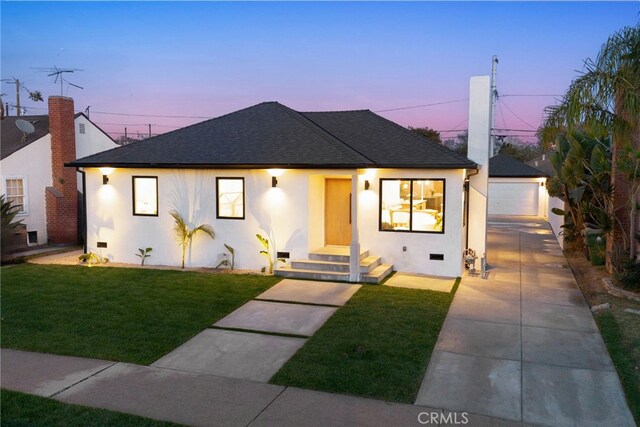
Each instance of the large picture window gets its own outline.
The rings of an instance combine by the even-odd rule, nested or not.
[[[13,177],[5,179],[4,186],[5,190],[6,200],[12,202],[12,206],[20,206],[20,210],[17,214],[25,214],[28,212],[28,208],[26,190],[26,185],[25,178],[21,177]]]
[[[216,178],[217,196],[217,218],[234,219],[244,219],[244,178]]]
[[[133,215],[148,216],[158,216],[158,178],[154,176],[132,176],[133,194]]]
[[[380,231],[389,231],[444,233],[445,191],[445,179],[380,179],[381,192],[380,197]]]

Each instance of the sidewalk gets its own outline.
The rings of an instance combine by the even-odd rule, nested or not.
[[[493,267],[487,280],[471,277],[463,279],[446,318],[417,399],[416,404],[488,415],[518,422],[549,425],[635,426],[634,421],[628,407],[617,374],[586,302],[548,225],[540,219],[522,218],[496,218],[490,223],[489,244],[489,262]]]
[[[192,373],[160,368],[80,358],[2,349],[0,355],[2,366],[2,388],[53,398],[64,402],[128,413],[155,419],[197,426],[418,426],[419,413],[432,410],[423,407],[286,387],[239,379]]]

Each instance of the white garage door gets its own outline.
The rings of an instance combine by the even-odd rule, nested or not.
[[[489,214],[518,215],[538,215],[538,193],[539,183],[495,183],[489,183]]]

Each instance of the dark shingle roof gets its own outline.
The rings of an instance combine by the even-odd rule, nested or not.
[[[38,115],[36,116],[12,116],[4,117],[0,122],[1,133],[0,146],[0,159],[4,159],[14,153],[43,137],[49,133],[49,117],[46,115]],[[25,120],[33,124],[35,131],[25,137],[24,133],[15,125],[17,119]]]
[[[319,113],[300,113],[276,102],[267,102],[145,140],[83,158],[71,163],[72,166],[159,167],[288,167],[311,168],[332,167],[339,168],[372,167],[468,168],[476,167],[475,163],[435,143],[429,141],[369,111],[355,111]]]
[[[18,151],[46,135],[49,133],[49,115],[39,115],[37,116],[11,116],[3,118],[0,122],[1,132],[1,137],[0,142],[1,152],[0,159],[3,159]],[[25,137],[22,131],[19,130],[15,124],[17,119],[22,119],[28,121],[34,125],[35,131]],[[81,116],[85,117],[91,124],[108,138],[115,143],[115,141],[102,129],[94,123],[83,113],[75,113],[74,120]]]
[[[527,177],[545,177],[549,175],[518,160],[502,154],[498,154],[490,159],[489,164],[489,177],[511,177],[513,178],[518,177],[524,178]]]
[[[551,156],[555,150],[549,150],[540,156],[526,163],[530,166],[540,170],[549,176],[554,176],[555,172],[551,163]]]

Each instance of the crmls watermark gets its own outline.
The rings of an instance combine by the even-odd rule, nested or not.
[[[439,424],[444,424],[465,425],[469,423],[469,418],[467,412],[446,412],[448,413],[437,412],[420,412],[418,415],[418,422],[423,425],[432,424],[436,425]]]

